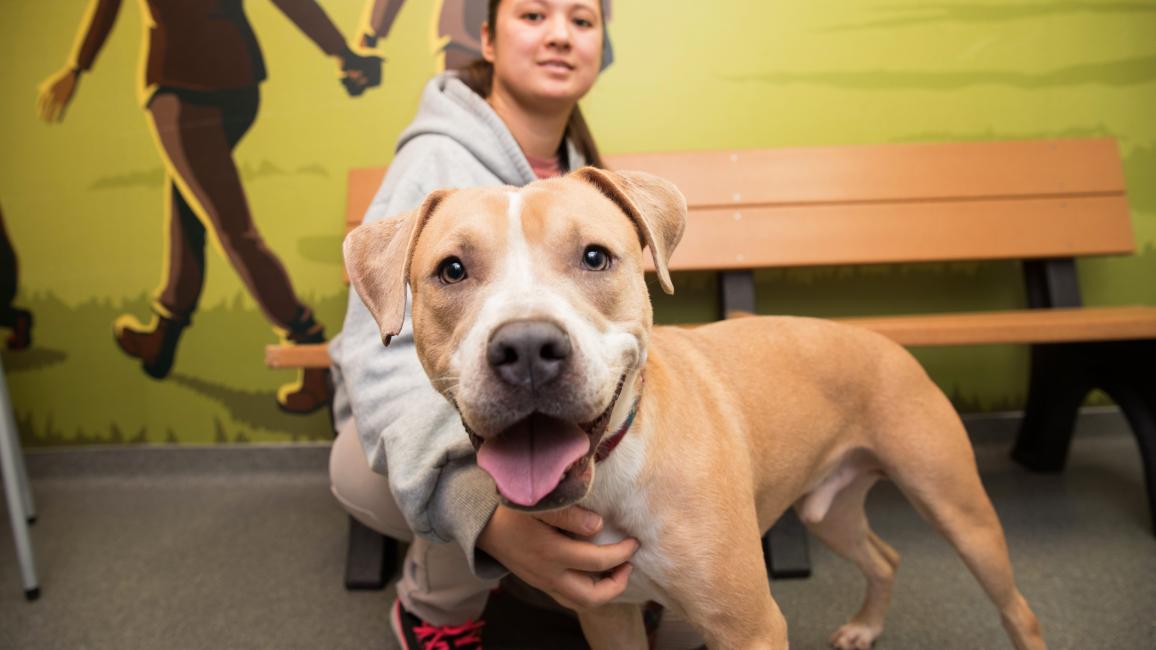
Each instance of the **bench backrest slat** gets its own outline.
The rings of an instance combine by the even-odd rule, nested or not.
[[[706,151],[621,155],[608,158],[611,168],[643,170],[669,179],[681,188],[692,208],[727,207],[738,204],[755,205],[880,202],[1122,193],[1126,186],[1115,143],[1112,139],[898,144],[756,150]]]
[[[720,269],[992,259],[1023,259],[1133,253],[1135,248],[1121,162],[1114,139],[906,144],[616,155],[608,158],[610,168],[643,170],[673,180],[686,195],[690,209],[687,233],[670,263],[673,270]],[[359,224],[384,174],[384,167],[350,171],[346,220],[347,230]]]
[[[850,206],[820,205],[691,211],[683,241],[673,255],[672,270],[710,270],[880,263],[1049,258],[1119,253],[1132,248],[1131,222],[1117,217],[1129,214],[1124,197],[1096,197],[1023,201],[977,201],[934,203],[865,204]]]
[[[380,187],[388,167],[372,167],[370,168],[355,168],[350,170],[348,174],[345,225],[346,234],[361,223],[377,191]]]

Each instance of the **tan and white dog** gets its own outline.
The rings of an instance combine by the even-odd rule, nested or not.
[[[868,585],[864,605],[830,640],[837,648],[868,648],[882,631],[899,555],[869,529],[864,510],[865,494],[880,477],[893,480],[922,515],[950,540],[996,606],[1015,648],[1044,648],[1037,620],[1014,582],[1003,531],[980,481],[967,435],[948,400],[904,348],[870,331],[816,319],[767,317],[738,319],[692,329],[653,327],[642,250],[649,247],[663,290],[673,291],[666,265],[685,228],[686,200],[671,183],[647,174],[584,169],[560,179],[539,181],[523,188],[485,188],[433,192],[416,211],[358,228],[345,241],[346,264],[353,284],[380,326],[385,343],[401,329],[409,283],[417,354],[434,386],[455,405],[478,451],[478,463],[492,475],[506,504],[531,511],[581,504],[603,515],[608,528],[640,540],[625,601],[580,613],[583,630],[593,648],[647,647],[638,603],[654,599],[684,615],[713,648],[787,648],[786,623],[769,590],[759,538],[788,507],[795,507],[813,534],[864,571]]]

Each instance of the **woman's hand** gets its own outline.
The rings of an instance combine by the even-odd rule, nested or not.
[[[37,106],[38,113],[43,120],[50,123],[62,121],[65,111],[75,92],[79,77],[79,70],[69,66],[52,75],[40,85]]]
[[[585,536],[593,535],[602,527],[602,520],[596,513],[574,506],[562,510],[534,515],[499,506],[477,540],[477,545],[524,581],[548,594],[561,604],[575,610],[594,608],[610,601],[625,590],[632,566],[626,563],[639,547],[637,540],[628,538],[614,544],[602,546],[568,537],[562,530]]]

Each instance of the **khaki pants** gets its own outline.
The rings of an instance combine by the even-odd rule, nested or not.
[[[330,465],[331,490],[339,502],[359,521],[381,534],[410,543],[403,567],[403,575],[397,585],[398,596],[406,609],[423,620],[435,625],[457,625],[480,618],[490,591],[498,585],[498,581],[478,579],[470,570],[463,551],[457,544],[437,544],[415,536],[409,528],[390,491],[388,479],[370,468],[350,417],[350,425],[339,432],[331,450]]]

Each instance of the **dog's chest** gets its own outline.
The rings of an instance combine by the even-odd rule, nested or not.
[[[627,588],[618,598],[614,602],[642,604],[652,600],[670,606],[665,595],[666,591],[664,587],[671,563],[661,547],[659,538],[654,530],[629,530],[620,526],[612,515],[604,515],[604,528],[590,540],[601,545],[614,543],[631,536],[640,542],[640,548],[630,560],[633,568]]]
[[[665,600],[663,585],[668,574],[670,563],[661,546],[661,520],[653,510],[649,486],[640,480],[645,460],[645,442],[638,436],[627,436],[610,457],[598,466],[592,491],[580,505],[602,515],[604,522],[603,529],[589,540],[599,544],[611,544],[631,536],[640,542],[640,547],[630,561],[634,568],[626,591],[615,602],[644,603],[650,600],[661,602]]]

